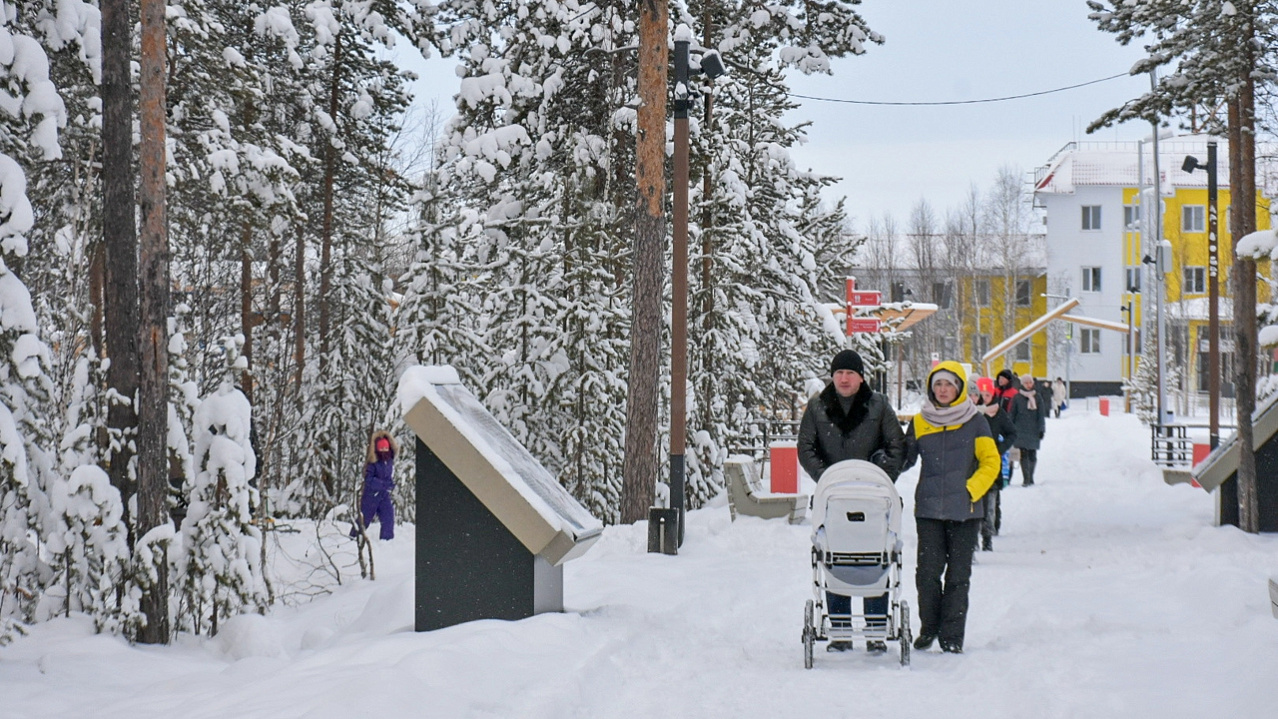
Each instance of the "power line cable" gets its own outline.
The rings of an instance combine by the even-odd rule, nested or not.
[[[951,101],[938,101],[902,102],[858,100],[830,98],[787,93],[789,97],[811,100],[849,104],[879,106],[943,106],[977,104],[999,102],[1021,99],[1051,94],[1079,88],[1123,77],[1130,77],[1129,73],[1125,72],[1108,77],[1054,89],[1011,96],[971,100]]]

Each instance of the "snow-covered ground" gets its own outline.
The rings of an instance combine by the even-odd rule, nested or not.
[[[483,621],[429,633],[413,633],[412,527],[400,526],[396,540],[376,545],[376,581],[349,580],[323,598],[230,622],[215,639],[183,637],[171,647],[132,647],[117,637],[97,636],[81,617],[48,622],[0,652],[0,717],[188,718],[375,717],[961,717],[1278,717],[1278,621],[1270,613],[1266,579],[1278,573],[1278,535],[1252,536],[1212,525],[1212,499],[1198,488],[1166,486],[1148,459],[1148,431],[1129,415],[1101,417],[1080,408],[1049,423],[1035,487],[1005,490],[1003,533],[974,569],[965,654],[915,652],[910,670],[899,669],[895,655],[817,654],[814,670],[803,669],[800,638],[803,602],[810,596],[809,527],[747,518],[731,523],[726,505],[691,512],[686,542],[678,557],[646,554],[646,526],[612,527],[586,556],[566,565],[566,612],[517,622]],[[905,596],[913,606],[913,525],[907,510]],[[898,482],[909,510],[916,470]],[[304,533],[287,537],[297,553],[307,540]]]

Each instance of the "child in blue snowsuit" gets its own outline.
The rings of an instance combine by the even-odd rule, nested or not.
[[[394,487],[393,464],[398,447],[394,439],[385,430],[377,430],[370,439],[361,500],[361,511],[364,527],[367,528],[376,517],[380,523],[379,539],[389,540],[394,538],[394,511],[392,497]],[[360,527],[352,527],[351,537],[358,536]]]

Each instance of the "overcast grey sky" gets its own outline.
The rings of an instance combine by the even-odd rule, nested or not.
[[[873,107],[805,100],[789,119],[810,122],[808,143],[792,152],[799,166],[844,178],[827,192],[831,199],[848,196],[848,210],[860,228],[872,216],[890,212],[903,224],[919,199],[926,197],[939,217],[962,202],[972,183],[983,189],[990,185],[999,167],[1007,164],[1031,172],[1070,140],[1133,140],[1149,135],[1149,125],[1133,123],[1086,137],[1085,126],[1107,109],[1148,90],[1148,77],[1128,77],[1041,97],[985,104],[935,107]],[[1084,0],[865,0],[859,9],[873,29],[886,37],[885,45],[870,45],[866,55],[835,61],[832,75],[792,76],[792,90],[795,94],[846,99],[905,102],[971,100],[1037,92],[1086,82],[1125,72],[1143,55],[1138,47],[1120,47],[1111,35],[1096,30]],[[452,114],[452,96],[458,85],[453,60],[411,63],[422,76],[415,87],[423,102],[436,97],[446,117]]]

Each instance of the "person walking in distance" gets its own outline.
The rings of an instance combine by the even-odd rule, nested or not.
[[[1008,474],[1008,454],[1016,439],[1015,427],[1007,413],[1002,409],[995,395],[995,388],[991,378],[981,377],[976,380],[978,392],[973,401],[987,421],[1001,460],[1000,475],[985,497],[986,511],[981,530],[981,551],[992,551],[992,538],[998,534],[1001,523],[1001,489]]]
[[[1010,416],[1016,431],[1016,439],[1013,445],[1019,449],[1023,486],[1028,487],[1034,485],[1034,475],[1037,462],[1037,452],[1045,435],[1046,424],[1045,420],[1046,412],[1040,407],[1038,394],[1035,389],[1034,377],[1027,374],[1021,377],[1021,390],[1013,400]]]
[[[799,460],[806,473],[818,483],[827,468],[838,462],[851,459],[870,461],[883,469],[895,483],[905,456],[904,435],[894,409],[886,396],[871,389],[864,379],[864,362],[857,352],[847,349],[836,354],[831,363],[832,382],[808,402],[801,420],[797,443]],[[888,612],[888,595],[863,599],[863,610],[869,625],[885,624]],[[827,594],[828,611],[832,615],[851,615],[851,598],[843,595]],[[852,648],[851,642],[830,642],[827,651],[845,651]],[[873,653],[887,651],[883,641],[869,641],[866,648]]]
[[[906,469],[921,457],[922,462],[915,494],[915,513],[918,541],[916,572],[920,631],[913,648],[926,651],[938,638],[943,652],[960,654],[963,650],[973,556],[986,507],[983,498],[999,476],[999,455],[987,421],[969,399],[966,372],[958,362],[947,361],[939,363],[928,376],[928,397],[906,431]]]
[[[1057,377],[1052,384],[1052,399],[1054,415],[1058,419],[1067,401],[1067,387],[1062,378]]]

